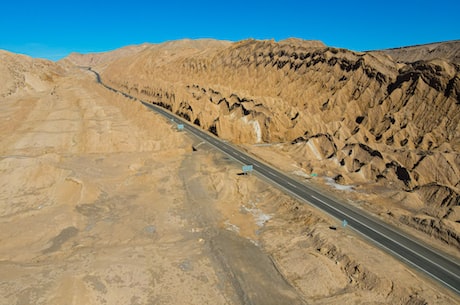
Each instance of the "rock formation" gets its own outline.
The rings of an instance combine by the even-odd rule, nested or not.
[[[103,80],[109,85],[145,100],[162,106],[224,139],[242,144],[263,143],[282,143],[282,151],[292,156],[307,172],[312,170],[335,173],[344,181],[356,183],[371,183],[404,192],[414,193],[417,202],[425,206],[438,208],[435,216],[431,211],[428,216],[455,222],[460,219],[449,218],[452,209],[458,209],[460,198],[460,67],[456,61],[460,42],[436,45],[437,55],[443,50],[448,55],[424,58],[424,54],[418,46],[417,61],[401,62],[412,58],[406,54],[410,51],[360,52],[328,47],[321,43],[290,39],[281,42],[249,40],[232,43],[211,41],[183,41],[145,47],[138,52],[117,58],[101,67]]]

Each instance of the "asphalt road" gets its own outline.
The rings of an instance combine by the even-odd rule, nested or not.
[[[294,179],[250,156],[232,145],[189,123],[164,109],[146,102],[140,101],[147,107],[178,124],[183,124],[185,130],[207,142],[229,156],[245,165],[252,165],[255,173],[261,176],[305,202],[320,209],[341,221],[346,220],[347,225],[403,261],[433,278],[456,293],[460,295],[460,262],[437,250],[430,248],[414,238],[400,232],[395,228],[362,211],[346,205],[319,192],[313,188]],[[99,74],[93,70],[87,69],[95,73],[97,81],[110,90],[117,92],[129,98],[136,99],[130,95],[112,88],[102,83]]]

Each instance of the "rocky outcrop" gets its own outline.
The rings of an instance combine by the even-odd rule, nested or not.
[[[443,220],[425,215],[419,215],[413,216],[405,215],[400,217],[401,223],[408,225],[417,229],[454,247],[460,250],[460,235],[455,227]]]

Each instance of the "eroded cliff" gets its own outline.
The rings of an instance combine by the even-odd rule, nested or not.
[[[401,207],[423,213],[423,219],[432,218],[444,221],[442,232],[450,232],[445,239],[459,243],[457,232],[460,196],[460,66],[454,62],[444,59],[434,59],[403,63],[397,61],[383,52],[356,52],[324,46],[320,43],[289,39],[281,42],[249,40],[233,43],[212,44],[210,48],[203,42],[182,42],[177,47],[161,48],[153,45],[135,54],[117,59],[105,66],[102,76],[109,85],[166,108],[222,138],[241,144],[266,143],[282,143],[276,148],[289,155],[308,173],[333,174],[337,182],[380,186],[412,195],[400,201]],[[400,217],[402,221],[419,226],[418,215]]]

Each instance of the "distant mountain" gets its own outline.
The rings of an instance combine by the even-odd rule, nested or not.
[[[399,62],[413,62],[421,60],[425,60],[442,59],[455,64],[460,64],[460,40],[456,40],[452,41],[443,42],[420,45],[381,50]]]
[[[74,52],[60,61],[62,63],[70,62],[71,63],[78,66],[91,66],[100,65],[111,61],[118,58],[134,54],[146,48],[148,44],[141,44],[143,45],[129,46],[125,47],[111,51],[97,53],[93,53],[83,54]]]
[[[195,40],[185,39],[183,40],[171,41],[159,44],[150,44],[146,43],[139,45],[128,46],[112,51],[96,53],[90,53],[84,54],[76,53],[72,53],[67,57],[62,60],[62,62],[70,62],[79,66],[100,66],[120,58],[126,57],[128,56],[139,53],[147,49],[150,50],[156,50],[166,52],[169,50],[186,49],[192,49],[199,50],[210,49],[230,44],[228,41],[221,41],[209,39],[201,39]]]

